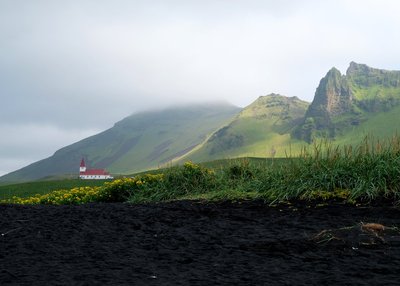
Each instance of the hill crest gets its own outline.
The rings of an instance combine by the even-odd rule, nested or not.
[[[223,158],[228,158],[248,156],[260,156],[264,157],[274,150],[274,154],[283,155],[285,151],[282,147],[289,143],[290,139],[289,133],[300,121],[303,118],[309,103],[301,100],[296,97],[288,97],[273,93],[268,95],[257,98],[254,102],[247,106],[228,124],[217,131],[197,150],[183,158],[195,161],[208,161]]]

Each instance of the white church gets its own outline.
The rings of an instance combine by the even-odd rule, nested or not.
[[[79,178],[82,179],[113,179],[109,172],[108,172],[104,169],[87,169],[86,166],[84,159],[82,158],[80,165],[80,171]]]

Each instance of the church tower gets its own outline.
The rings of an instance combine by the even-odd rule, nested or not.
[[[86,172],[86,167],[84,159],[82,158],[80,165],[80,172]]]

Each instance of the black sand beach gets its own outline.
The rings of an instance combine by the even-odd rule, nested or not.
[[[358,207],[335,204],[327,206],[307,206],[303,203],[274,207],[270,207],[262,202],[220,203],[209,203],[182,201],[177,202],[142,205],[114,204],[91,204],[79,206],[0,206],[0,285],[400,285],[400,234],[394,227],[400,225],[400,208],[389,206]],[[361,222],[383,224],[387,229],[380,231],[361,230]]]

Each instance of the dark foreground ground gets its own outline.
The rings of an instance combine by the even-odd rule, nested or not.
[[[400,285],[400,233],[394,226],[400,226],[400,209],[388,206],[360,208],[337,204],[319,207],[297,204],[293,206],[270,207],[260,202],[224,203],[183,202],[144,205],[110,204],[95,204],[80,206],[0,206],[0,285],[319,285]],[[379,223],[389,227],[383,231],[372,232],[361,230],[361,222]]]

